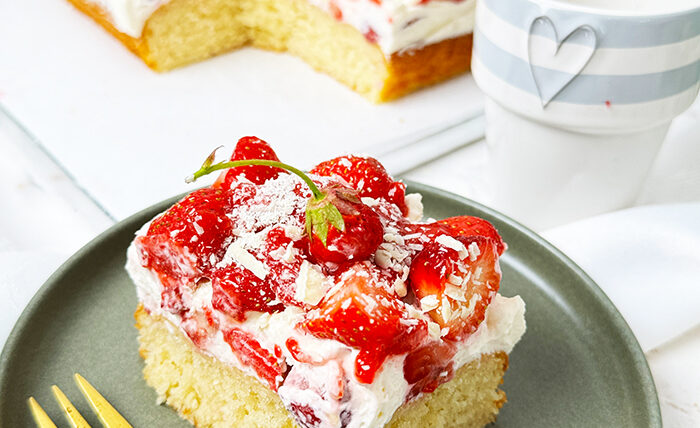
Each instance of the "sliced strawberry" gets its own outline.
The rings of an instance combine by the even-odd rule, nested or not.
[[[336,20],[341,21],[342,21],[343,15],[341,8],[337,5],[337,0],[331,0],[328,5],[330,13]]]
[[[231,233],[231,221],[226,215],[233,204],[233,199],[229,190],[206,188],[192,192],[160,216],[153,220],[145,236],[137,238],[137,245],[141,254],[142,264],[158,274],[164,285],[162,306],[175,312],[182,310],[180,286],[196,281],[206,275],[216,261],[222,256]]]
[[[407,398],[407,401],[413,398],[422,392],[427,393],[433,392],[438,386],[451,380],[454,374],[452,357],[455,355],[456,350],[453,344],[442,341],[436,341],[412,351],[407,355],[404,361],[404,379],[412,386]]]
[[[239,177],[244,175],[247,179],[256,184],[261,184],[270,179],[275,178],[281,173],[285,173],[283,169],[267,166],[254,165],[235,168],[225,171],[220,175],[214,185],[216,187],[230,188],[232,183]],[[237,144],[231,157],[231,161],[238,160],[245,160],[256,159],[280,161],[274,151],[267,142],[256,137],[248,136],[240,139]]]
[[[201,347],[209,337],[215,334],[218,329],[218,322],[213,316],[210,309],[205,309],[203,310],[198,310],[186,313],[182,318],[181,327],[194,344]]]
[[[260,280],[254,273],[234,262],[230,266],[212,271],[212,286],[213,290],[212,303],[213,307],[241,321],[245,319],[245,311],[254,311],[272,313],[284,311],[284,305],[276,299],[275,293],[271,286],[268,278]]]
[[[339,269],[367,259],[374,253],[383,240],[383,227],[378,214],[351,194],[335,189],[323,189],[328,192],[327,198],[331,199],[328,203],[333,203],[341,215],[344,225],[344,231],[339,230],[335,227],[329,225],[325,244],[317,234],[313,234],[309,242],[309,252],[316,261],[326,263],[330,271],[335,271]]]
[[[313,428],[320,427],[322,422],[315,412],[313,408],[306,404],[301,404],[292,402],[288,404],[290,412],[294,415],[296,420],[302,427],[307,428]]]
[[[382,366],[387,357],[392,354],[382,347],[371,348],[362,348],[358,354],[355,361],[355,376],[359,382],[368,384],[372,383],[377,373]]]
[[[486,308],[499,288],[501,273],[498,264],[498,254],[496,245],[492,239],[481,236],[459,236],[455,238],[448,238],[465,245],[460,252],[437,241],[427,244],[414,260],[410,268],[409,279],[411,288],[420,301],[421,305],[441,327],[450,329],[445,338],[453,340],[462,340],[475,331],[484,319]]]
[[[437,222],[447,227],[453,237],[477,235],[484,236],[493,239],[496,244],[499,255],[502,255],[506,248],[506,245],[498,232],[490,222],[481,218],[472,216],[458,216],[444,219]]]
[[[243,365],[251,367],[254,369],[260,378],[268,382],[269,385],[275,392],[284,379],[284,376],[287,371],[287,367],[279,346],[275,345],[275,350],[272,352],[262,347],[252,334],[235,328],[224,332],[224,340],[228,343],[232,350],[238,357]]]
[[[335,158],[321,163],[312,169],[311,173],[323,176],[338,176],[342,178],[352,187],[359,192],[359,197],[383,198],[393,203],[399,207],[404,215],[409,211],[405,203],[405,191],[406,187],[403,183],[394,181],[380,162],[373,158],[348,155]]]
[[[275,227],[269,231],[262,249],[261,253],[267,256],[266,262],[270,269],[270,274],[269,282],[278,300],[286,304],[304,307],[304,303],[299,301],[295,298],[296,286],[296,280],[299,274],[300,268],[303,262],[307,257],[308,241],[306,236],[297,241],[292,240],[286,233],[283,227]]]
[[[365,265],[357,265],[342,275],[337,286],[319,305],[319,309],[309,312],[306,319],[301,326],[316,337],[327,339],[333,339],[352,347],[361,349],[356,362],[356,376],[362,382],[371,383],[376,372],[388,355],[404,352],[422,341],[427,335],[426,321],[410,318],[404,303],[381,287],[374,276]]]

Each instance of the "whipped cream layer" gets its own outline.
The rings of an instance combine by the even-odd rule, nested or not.
[[[371,384],[363,384],[356,379],[354,366],[358,351],[334,340],[320,339],[294,328],[303,318],[305,311],[290,305],[282,312],[271,314],[250,312],[246,320],[236,327],[253,334],[260,343],[268,349],[274,349],[276,344],[281,348],[287,364],[292,368],[278,392],[285,406],[289,407],[290,403],[309,406],[318,415],[323,415],[321,428],[345,426],[355,428],[381,427],[390,421],[394,413],[404,402],[409,390],[409,385],[404,378],[403,365],[406,354],[392,356],[385,362]],[[500,351],[509,353],[524,333],[526,328],[524,316],[525,304],[519,296],[508,298],[497,294],[487,309],[486,317],[477,330],[465,341],[457,344],[457,352],[454,358],[455,370],[484,355]],[[160,300],[163,287],[155,274],[142,266],[136,247],[132,243],[127,252],[127,271],[136,285],[139,300],[151,315],[163,317],[182,331],[182,318],[161,308]],[[264,382],[252,368],[242,363],[220,331],[199,350]],[[327,385],[332,385],[340,369],[348,378],[347,387],[350,398],[346,403],[325,399]],[[191,309],[211,309],[212,291],[211,284],[207,282],[201,285],[192,295],[183,297]],[[312,358],[329,361],[322,365],[305,364],[294,359],[285,344],[288,338],[296,339],[306,350],[313,350]],[[353,417],[342,426],[340,416],[345,411]]]
[[[387,56],[397,52],[414,49],[470,33],[474,30],[474,16],[476,0],[382,0],[376,1],[368,0],[307,0],[339,19],[355,27],[371,41],[375,42]]]
[[[470,33],[474,27],[475,0],[383,0],[379,1],[367,0],[307,0],[312,4],[325,11],[335,18],[356,28],[369,40],[377,44],[387,56],[397,52],[421,47]],[[111,21],[117,30],[134,38],[139,38],[148,19],[159,7],[171,0],[91,0],[102,8],[110,17]]]
[[[100,6],[103,11],[108,14],[111,22],[118,31],[134,38],[140,38],[144,27],[145,23],[150,17],[160,6],[169,2],[171,0],[88,0]]]

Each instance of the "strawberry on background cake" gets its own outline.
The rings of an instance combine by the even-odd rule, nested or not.
[[[319,164],[307,174],[281,162],[267,143],[252,136],[240,139],[229,162],[213,163],[213,153],[190,179],[224,169],[213,186],[196,190],[141,228],[128,251],[127,269],[136,285],[140,303],[136,315],[141,354],[145,361],[144,378],[165,402],[198,427],[250,426],[267,427],[349,427],[482,426],[494,420],[506,396],[498,387],[507,368],[508,354],[525,331],[524,302],[518,297],[507,298],[498,294],[501,277],[498,260],[506,247],[496,229],[486,220],[468,216],[423,222],[420,195],[406,195],[405,184],[393,180],[376,159],[346,155]]]
[[[302,59],[315,69],[328,74],[375,102],[386,101],[468,71],[470,63],[475,0],[118,0],[68,0],[94,19],[156,71],[165,71],[248,45],[275,51],[287,51]]]

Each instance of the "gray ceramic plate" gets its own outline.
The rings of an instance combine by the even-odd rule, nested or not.
[[[501,291],[505,296],[521,295],[527,304],[527,332],[512,353],[504,385],[508,400],[495,425],[505,427],[661,427],[661,419],[655,388],[645,359],[634,336],[616,309],[591,279],[559,251],[527,229],[498,213],[457,196],[422,185],[410,184],[410,190],[423,193],[427,216],[438,218],[466,214],[481,216],[493,222],[510,246],[501,263],[504,275]],[[46,282],[25,310],[12,332],[0,358],[0,427],[32,427],[26,399],[33,394],[58,424],[64,422],[50,392],[51,384],[59,384],[94,426],[99,426],[72,381],[72,373],[79,372],[89,380],[137,427],[188,427],[168,407],[156,406],[156,394],[143,382],[132,315],[137,303],[134,288],[124,270],[125,251],[135,232],[142,224],[176,200],[171,199],[139,213],[109,229],[72,257]]]

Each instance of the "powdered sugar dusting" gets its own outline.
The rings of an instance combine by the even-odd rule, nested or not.
[[[287,225],[300,226],[301,221],[299,217],[305,212],[306,205],[311,193],[300,178],[292,174],[281,174],[278,178],[272,179],[257,187],[257,191],[251,200],[243,204],[236,204],[228,215],[232,220],[234,233],[240,235],[252,231],[260,230],[273,225]],[[232,186],[235,187],[237,183]]]

